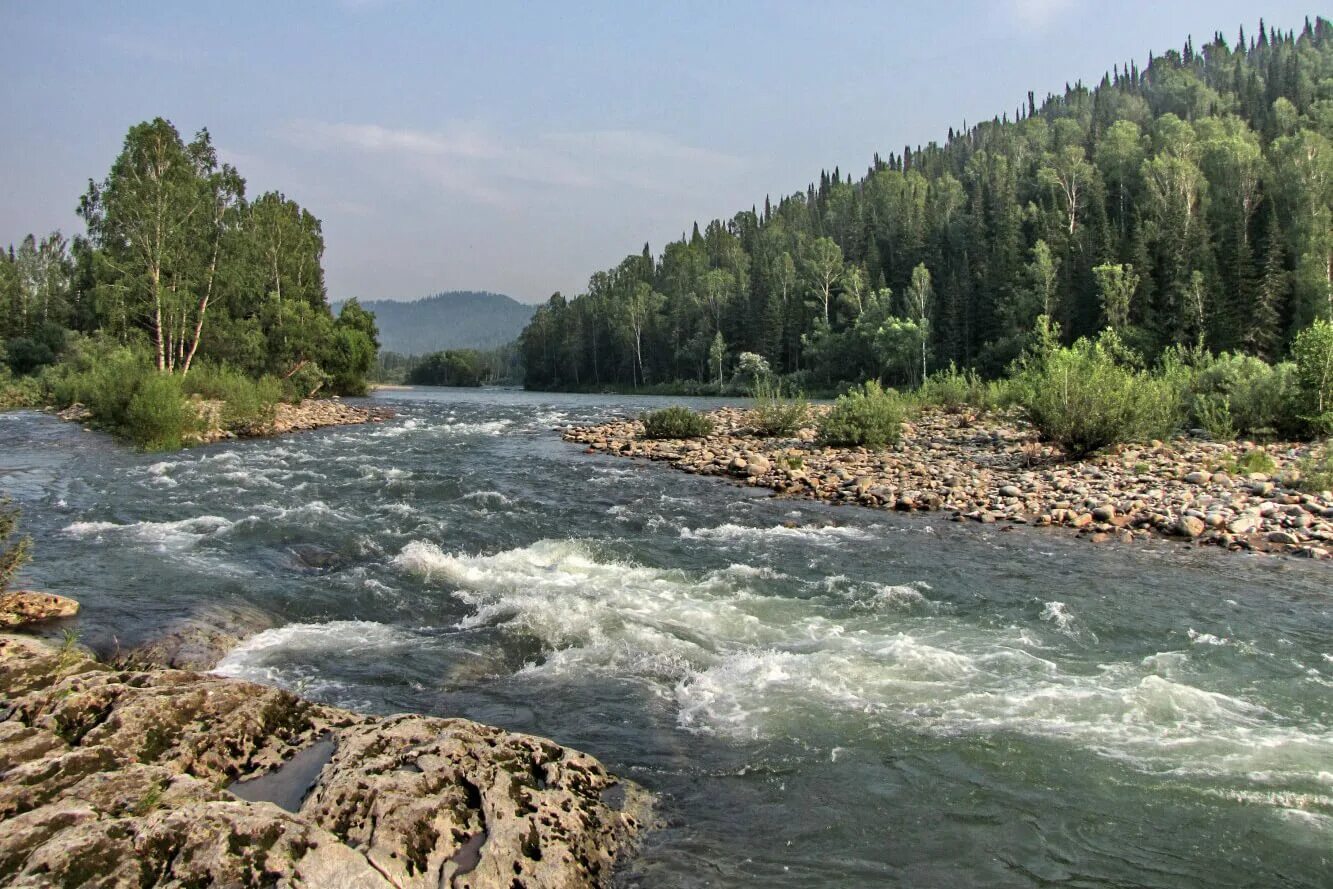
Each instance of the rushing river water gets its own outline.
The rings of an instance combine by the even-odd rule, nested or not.
[[[610,398],[425,389],[382,396],[400,415],[389,423],[145,456],[42,414],[0,414],[0,488],[20,500],[37,553],[25,581],[83,601],[83,637],[98,646],[131,645],[177,618],[220,605],[257,606],[278,625],[240,645],[218,669],[365,711],[461,715],[577,746],[660,794],[664,824],[621,878],[625,886],[1333,886],[1333,570],[1324,564],[1181,549],[1179,545],[1091,545],[1059,533],[952,524],[946,520],[770,498],[764,492],[579,450],[552,428],[635,411],[644,403]]]

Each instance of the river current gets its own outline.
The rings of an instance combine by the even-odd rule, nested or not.
[[[81,638],[103,651],[135,644],[174,620],[218,606],[261,609],[275,624],[232,650],[217,670],[363,711],[459,715],[576,746],[659,794],[662,824],[619,878],[626,887],[900,886],[1333,886],[1333,571],[1326,564],[1188,549],[1176,544],[1093,545],[1058,532],[953,524],[944,515],[915,516],[773,498],[765,492],[612,457],[594,456],[560,440],[557,427],[638,412],[649,400],[442,389],[385,393],[374,399],[399,411],[388,423],[204,447],[174,454],[141,454],[40,413],[0,414],[0,489],[20,502],[36,554],[23,583],[81,600]]]

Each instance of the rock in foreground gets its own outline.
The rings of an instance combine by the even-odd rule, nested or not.
[[[370,717],[304,701],[289,693],[248,683],[180,670],[118,670],[29,638],[0,637],[0,884],[25,887],[67,886],[502,887],[579,887],[604,885],[642,826],[647,795],[612,776],[595,759],[545,740],[459,720],[418,716]]]
[[[74,616],[79,610],[79,603],[72,599],[54,594],[26,591],[14,591],[0,595],[0,628],[18,628],[41,622]]]

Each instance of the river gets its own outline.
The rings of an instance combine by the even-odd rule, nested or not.
[[[102,650],[131,645],[178,618],[217,605],[258,607],[277,623],[228,654],[218,670],[364,711],[460,715],[579,747],[659,794],[663,824],[619,879],[627,887],[902,886],[1325,886],[1333,871],[1333,573],[1326,564],[1185,548],[1178,544],[1094,545],[1057,532],[950,523],[944,515],[915,516],[771,498],[765,492],[612,457],[591,456],[561,441],[555,427],[633,413],[649,400],[446,389],[387,392],[374,399],[399,411],[389,423],[143,455],[41,413],[0,414],[0,488],[19,500],[37,554],[24,583],[80,599],[82,638]]]

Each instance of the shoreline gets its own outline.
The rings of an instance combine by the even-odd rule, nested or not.
[[[313,702],[281,689],[210,673],[203,662],[188,670],[141,656],[103,663],[68,641],[60,646],[32,636],[0,632],[0,764],[0,880],[77,886],[92,878],[143,886],[188,884],[389,887],[606,886],[652,824],[652,794],[609,772],[596,758],[547,739],[455,718],[408,714],[375,717]],[[182,640],[166,640],[173,653]]]
[[[188,438],[185,443],[186,448],[221,441],[266,438],[336,426],[360,425],[383,422],[397,416],[393,409],[385,407],[364,407],[345,404],[339,398],[319,399],[308,398],[297,404],[282,402],[276,403],[272,420],[259,426],[238,430],[221,429],[218,420],[223,404],[219,401],[194,400],[190,401],[209,428]],[[91,412],[80,402],[61,409],[47,407],[40,410],[68,422],[78,423],[86,429],[99,430],[98,426],[89,422],[93,419]]]
[[[668,463],[674,469],[769,489],[777,496],[908,512],[948,512],[954,520],[1069,528],[1094,542],[1163,538],[1242,551],[1280,553],[1319,559],[1333,558],[1333,495],[1299,490],[1297,464],[1313,445],[1281,442],[1264,449],[1277,466],[1272,473],[1243,473],[1235,462],[1256,446],[1245,442],[1213,442],[1185,439],[1126,446],[1082,460],[1064,462],[1055,448],[1041,443],[1029,425],[1011,416],[927,411],[905,424],[901,443],[881,452],[816,445],[812,426],[789,438],[762,438],[749,433],[752,411],[732,407],[705,412],[714,422],[714,433],[701,439],[644,439],[642,423],[636,419],[565,428],[561,438],[596,453]]]

